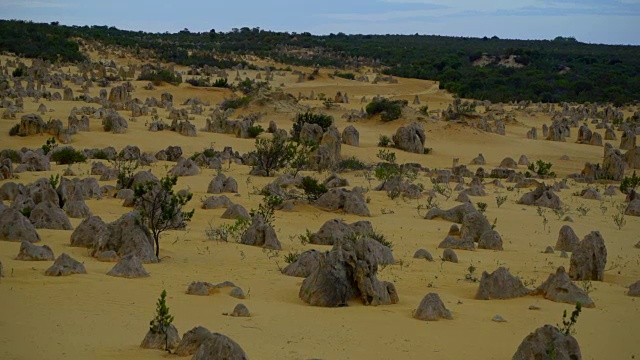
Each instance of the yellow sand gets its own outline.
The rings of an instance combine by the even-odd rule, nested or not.
[[[165,352],[139,349],[155,309],[155,302],[163,288],[168,291],[168,304],[181,334],[198,325],[227,335],[239,343],[252,359],[468,359],[509,359],[524,337],[539,326],[560,323],[563,310],[572,311],[573,305],[555,303],[536,296],[503,301],[474,301],[478,284],[463,280],[471,263],[477,268],[475,276],[503,265],[522,278],[538,285],[561,264],[568,269],[569,259],[542,253],[546,246],[555,244],[562,223],[550,210],[545,213],[549,224],[545,227],[535,208],[514,203],[526,190],[512,192],[487,186],[487,196],[472,201],[488,203],[487,218],[497,220],[497,229],[503,237],[505,251],[456,251],[461,261],[457,264],[412,259],[415,250],[426,247],[436,258],[443,252],[436,248],[452,224],[440,220],[428,221],[417,216],[417,201],[389,200],[384,192],[367,192],[374,228],[391,239],[397,264],[380,270],[380,279],[395,282],[400,298],[399,305],[366,307],[355,301],[346,308],[313,308],[297,298],[302,279],[280,275],[284,254],[314,248],[324,251],[330,247],[303,245],[296,236],[308,229],[316,232],[325,221],[337,217],[353,223],[362,217],[322,211],[308,205],[300,205],[292,212],[277,212],[275,226],[284,249],[276,256],[259,248],[207,240],[205,229],[228,222],[219,218],[223,210],[200,210],[200,202],[216,170],[204,169],[199,176],[179,178],[178,188],[188,188],[195,193],[190,205],[198,209],[185,231],[166,232],[161,239],[161,263],[145,265],[152,277],[132,280],[106,276],[113,263],[101,263],[90,257],[87,249],[69,247],[70,231],[37,230],[56,255],[65,252],[84,263],[89,274],[57,278],[42,275],[52,262],[14,261],[20,243],[0,241],[0,257],[7,276],[0,280],[0,359],[167,359]],[[626,286],[640,279],[640,250],[632,248],[640,238],[640,219],[626,216],[627,225],[618,231],[611,218],[625,198],[619,194],[601,203],[608,208],[603,215],[600,202],[570,196],[585,186],[570,181],[571,188],[559,194],[571,208],[572,226],[580,238],[593,230],[599,230],[607,241],[608,263],[604,282],[594,282],[591,295],[597,308],[584,310],[578,321],[576,336],[585,359],[629,359],[640,354],[637,337],[640,332],[640,302],[625,295]],[[430,156],[395,151],[400,162],[416,162],[431,168],[450,168],[454,157],[466,164],[479,153],[483,153],[491,169],[507,156],[517,159],[522,154],[554,163],[553,169],[561,176],[580,171],[586,161],[601,162],[603,147],[575,144],[576,130],[566,143],[525,139],[528,128],[551,122],[545,115],[526,116],[520,111],[515,116],[522,125],[508,125],[506,137],[446,123],[427,120],[427,146],[434,149]],[[360,98],[378,94],[412,101],[415,93],[432,109],[444,109],[453,99],[434,82],[399,78],[399,84],[373,84],[329,78],[324,68],[316,81],[296,83],[297,76],[276,77],[273,87],[284,83],[284,90],[296,96],[323,93],[332,98],[337,91],[347,92],[352,102],[330,112],[340,130],[349,125],[340,117],[348,109],[361,109]],[[242,153],[252,150],[255,142],[226,135],[200,132],[193,139],[169,131],[150,133],[145,129],[149,116],[130,122],[127,134],[103,133],[99,120],[91,119],[91,131],[74,135],[72,145],[80,149],[137,145],[144,151],[156,151],[178,144],[188,156],[213,144],[217,150],[229,145]],[[352,123],[360,132],[360,148],[342,146],[343,157],[354,155],[366,162],[376,162],[378,134],[392,135],[406,120],[383,123],[375,118]],[[176,107],[194,95],[214,105],[232,93],[228,90],[163,86],[152,92],[142,89],[146,82],[135,82],[134,96],[143,99],[171,91]],[[249,193],[274,179],[249,177],[249,166],[225,165],[224,173],[237,179],[241,196],[230,198],[248,209],[256,207],[262,197]],[[436,291],[453,314],[453,321],[425,322],[412,319],[412,311],[427,293]],[[223,282],[227,279],[242,287],[249,298],[242,301],[228,296],[228,288],[206,298],[184,294],[191,281]],[[40,147],[48,136],[8,137],[8,130],[16,121],[0,120],[0,148]],[[119,199],[87,200],[92,212],[111,222],[131,209],[122,207]],[[271,107],[244,110],[265,112],[263,127],[271,120],[289,131],[294,113],[275,113]],[[44,115],[45,122],[50,117],[66,120],[72,107],[96,104],[40,101],[56,111]],[[39,178],[62,173],[66,166],[53,165],[49,172],[19,174],[19,182],[27,183]],[[224,317],[240,301],[253,313],[251,318]],[[356,173],[347,173],[351,186],[376,187]],[[78,176],[89,176],[90,163],[71,166]],[[160,161],[152,170],[160,177],[174,164]],[[25,113],[35,112],[39,104],[25,98]],[[442,208],[455,206],[454,198],[437,198]],[[495,196],[508,195],[508,201],[497,209]],[[581,204],[591,209],[586,216],[579,216],[576,208]],[[205,116],[196,116],[194,122],[199,129],[205,124]],[[497,313],[507,319],[505,324],[490,321]],[[421,175],[417,181],[430,188],[431,180]],[[321,101],[301,101],[309,106],[322,108]],[[80,87],[71,84],[76,96],[82,93]],[[245,76],[255,78],[256,71],[247,71]],[[90,94],[96,96],[100,88],[93,87]],[[161,118],[168,115],[164,109],[158,109]],[[530,305],[540,306],[538,311],[528,310]],[[322,179],[330,173],[312,174]],[[558,160],[565,153],[571,161]],[[126,66],[126,59],[115,59]],[[76,227],[81,219],[72,219]]]

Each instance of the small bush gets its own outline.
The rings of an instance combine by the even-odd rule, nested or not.
[[[109,160],[109,157],[107,153],[102,150],[98,150],[93,156],[94,159],[107,160]]]
[[[150,332],[154,334],[161,334],[165,335],[165,351],[169,351],[168,342],[168,330],[170,326],[174,319],[174,317],[169,314],[169,309],[166,304],[166,297],[167,295],[166,290],[163,290],[156,304],[156,314],[154,318],[150,323]]]
[[[369,116],[380,114],[383,121],[390,121],[395,120],[401,117],[402,113],[402,108],[409,103],[405,100],[397,100],[393,101],[385,98],[375,98],[372,102],[367,105],[365,110]]]
[[[17,78],[25,75],[25,71],[23,67],[18,67],[12,72],[12,76]]]
[[[476,203],[476,205],[478,208],[479,212],[483,214],[485,213],[488,206],[488,204],[483,202],[480,202]]]
[[[568,311],[564,310],[562,320],[563,318],[563,327],[557,326],[561,329],[559,330],[566,335],[571,335],[575,333],[575,330],[571,328],[577,323],[577,320],[581,312],[582,305],[579,301],[576,304],[575,310],[573,311],[569,320],[567,320],[567,312]]]
[[[231,86],[226,78],[219,78],[211,85],[212,87],[223,88],[228,88]]]
[[[155,85],[161,85],[162,82],[166,82],[176,86],[182,82],[182,78],[178,75],[168,70],[162,69],[164,70],[152,71],[141,74],[138,78],[138,80],[143,81],[151,81]]]
[[[71,148],[63,148],[51,154],[51,160],[56,162],[59,164],[69,165],[72,164],[86,161],[86,156],[82,153]]]
[[[47,139],[45,144],[41,147],[45,155],[47,155],[53,148],[57,147],[56,141],[54,137]]]
[[[634,171],[631,177],[627,176],[624,177],[621,182],[620,186],[620,190],[621,192],[626,194],[630,192],[631,190],[635,190],[640,184],[640,177],[636,175],[636,172]]]
[[[291,135],[294,141],[299,141],[300,133],[303,127],[306,123],[319,125],[324,132],[333,124],[334,120],[332,116],[324,114],[315,114],[311,112],[307,112],[305,113],[298,113],[294,122],[292,130]]]
[[[1,151],[0,153],[0,157],[10,159],[14,164],[19,163],[21,162],[19,153],[15,150],[11,149],[6,149]]]
[[[392,141],[390,137],[386,135],[381,135],[383,134],[379,135],[379,139],[378,146],[381,147],[389,147],[391,144],[392,146]]]
[[[297,252],[289,252],[286,256],[285,254],[284,259],[285,263],[290,264],[295,262],[299,259],[300,255],[300,253],[296,251]]]
[[[250,138],[255,138],[259,136],[260,134],[264,132],[264,130],[261,125],[257,125],[253,126],[250,126],[247,130]]]
[[[425,106],[420,107],[419,112],[424,115],[425,115],[425,116],[429,114],[429,109],[428,105],[423,105]]]
[[[618,228],[620,231],[626,224],[626,222],[624,212],[620,212],[620,213],[613,215],[612,217],[615,224]]]
[[[303,189],[305,199],[310,202],[314,202],[315,201],[328,191],[327,187],[323,184],[318,182],[318,180],[312,177],[307,176],[303,178],[299,187],[302,191]]]
[[[50,183],[53,188],[55,189],[58,187],[60,179],[60,175],[58,174],[56,174],[55,178],[54,175],[50,175],[49,180]]]
[[[506,202],[508,198],[507,196],[497,196],[496,199],[497,206],[498,208]]]
[[[339,171],[354,170],[363,170],[368,169],[368,166],[363,162],[355,157],[356,156],[352,156],[350,157],[342,160],[338,163],[337,167]]]
[[[22,215],[28,218],[30,217],[31,212],[31,208],[27,207],[26,207],[21,210]]]
[[[244,97],[224,100],[220,105],[220,108],[223,110],[232,109],[236,109],[246,107],[249,103],[251,99],[249,97],[245,96]]]
[[[529,163],[528,168],[531,172],[535,173],[539,176],[548,176],[555,177],[556,175],[554,172],[550,171],[550,170],[553,165],[553,164],[549,162],[545,162],[542,160],[537,160],[535,164],[530,164]]]
[[[351,80],[355,80],[356,77],[355,74],[351,73],[340,73],[336,72],[335,75],[335,76],[346,79]]]
[[[374,232],[372,233],[366,235],[366,236],[371,238],[372,239],[389,248],[389,249],[393,249],[393,244],[391,241],[387,240],[385,236],[384,235],[379,233]]]
[[[379,150],[378,154],[376,155],[380,160],[393,164],[397,163],[396,162],[396,155],[395,153],[385,149],[386,150]]]
[[[209,80],[204,78],[201,78],[197,79],[193,78],[185,81],[187,83],[193,86],[198,87],[209,87],[210,85]]]

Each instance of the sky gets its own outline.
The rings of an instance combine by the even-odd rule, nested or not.
[[[224,31],[245,27],[277,31],[306,32],[319,35],[342,32],[349,34],[412,34],[481,37],[496,36],[507,39],[552,39],[558,36],[573,37],[582,42],[593,43],[640,45],[640,0],[386,0],[241,0],[192,0],[188,1],[162,0],[0,0],[0,18],[48,22],[57,21],[65,25],[106,25],[129,30],[157,32],[176,32],[186,28],[193,32]]]

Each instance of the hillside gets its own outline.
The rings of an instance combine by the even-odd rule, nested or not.
[[[247,28],[235,29],[227,33],[212,31],[205,33],[193,33],[186,29],[175,34],[167,33],[159,34],[119,30],[113,27],[99,26],[84,27],[1,20],[0,25],[0,50],[51,60],[76,61],[85,58],[74,43],[80,39],[99,41],[105,45],[119,45],[134,51],[149,50],[163,61],[186,65],[229,67],[246,55],[252,55],[291,65],[328,66],[356,71],[363,66],[373,66],[390,75],[440,81],[440,87],[461,97],[499,102],[520,101],[613,103],[619,105],[640,100],[640,46],[617,46],[580,43],[574,39],[561,37],[548,41],[507,40],[495,38],[469,38],[417,35],[355,35],[335,34],[317,36],[306,33],[281,33]],[[493,59],[482,66],[473,66],[483,57]],[[503,66],[510,61],[518,66]]]

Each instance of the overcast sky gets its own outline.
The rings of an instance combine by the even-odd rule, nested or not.
[[[491,37],[529,39],[552,39],[558,36],[574,36],[581,42],[640,45],[640,0],[410,0],[241,0],[192,0],[188,1],[162,0],[0,0],[0,18],[30,20],[37,22],[57,21],[66,25],[109,25],[122,29],[158,32],[175,32],[186,28],[194,32],[214,30],[227,32],[233,28],[258,27],[267,30],[324,34],[343,32],[350,34],[431,34],[456,36]]]

